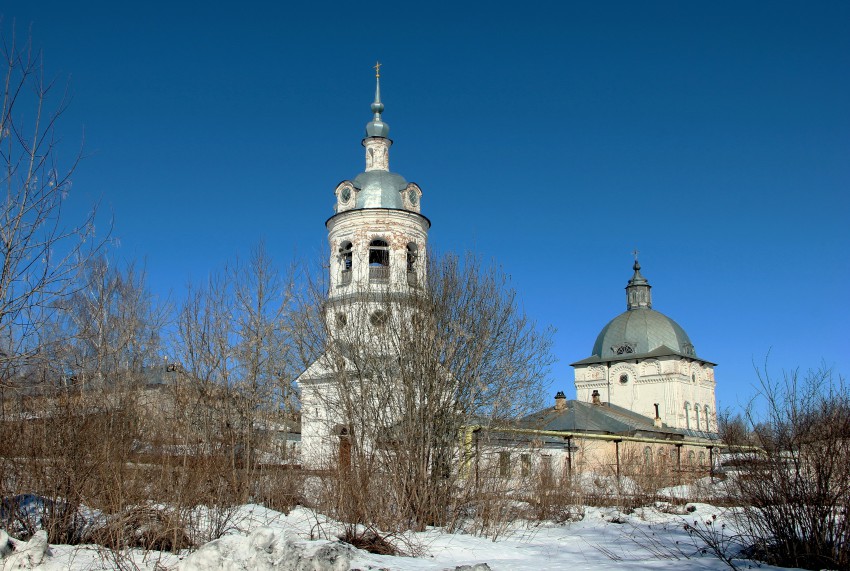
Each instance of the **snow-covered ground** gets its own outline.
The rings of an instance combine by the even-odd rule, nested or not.
[[[662,503],[625,514],[613,508],[584,508],[584,517],[579,521],[562,524],[515,524],[497,541],[462,533],[450,534],[435,530],[411,534],[405,538],[407,549],[421,552],[417,557],[382,556],[355,549],[334,539],[341,529],[338,524],[306,508],[298,508],[286,515],[257,505],[243,505],[232,520],[233,526],[226,536],[189,554],[177,554],[135,551],[116,553],[99,548],[50,545],[46,555],[38,543],[45,540],[39,533],[29,544],[0,538],[0,543],[11,541],[16,549],[0,561],[0,569],[95,570],[138,568],[153,571],[172,569],[195,571],[219,569],[232,570],[287,570],[334,571],[348,569],[441,570],[486,563],[489,569],[513,571],[555,569],[581,570],[586,569],[691,569],[722,570],[730,567],[709,552],[703,552],[701,542],[692,538],[685,529],[685,524],[697,525],[727,539],[732,536],[729,512],[706,504],[688,504],[693,511],[667,509]],[[739,560],[739,567],[755,566],[754,562]],[[761,564],[760,569],[775,569]],[[322,536],[329,539],[311,540]],[[685,512],[677,515],[668,511]]]

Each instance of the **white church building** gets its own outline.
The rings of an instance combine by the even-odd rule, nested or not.
[[[577,399],[584,402],[604,401],[654,419],[658,418],[669,427],[711,433],[716,432],[714,364],[697,356],[695,348],[684,329],[664,314],[652,309],[651,287],[640,271],[640,265],[636,260],[633,267],[634,274],[626,287],[627,309],[608,323],[598,335],[590,357],[574,363]]]

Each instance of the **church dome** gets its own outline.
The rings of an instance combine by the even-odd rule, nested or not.
[[[633,267],[634,273],[626,286],[627,310],[610,321],[601,331],[597,337],[590,357],[573,365],[586,364],[612,360],[624,360],[632,358],[657,357],[668,355],[678,355],[698,359],[693,345],[688,335],[680,325],[665,315],[652,309],[651,286],[646,278],[640,273],[640,265],[636,259]]]
[[[379,208],[404,209],[401,193],[408,185],[407,181],[399,174],[380,170],[374,170],[361,173],[351,182],[357,188],[355,208]]]
[[[690,339],[684,329],[673,320],[661,313],[648,308],[637,308],[628,310],[611,320],[600,332],[593,347],[592,356],[604,358],[622,358],[630,354],[641,355],[655,352],[660,349],[666,349],[673,353],[695,357],[695,351]]]

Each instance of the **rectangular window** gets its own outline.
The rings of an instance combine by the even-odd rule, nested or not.
[[[529,454],[522,454],[520,458],[521,460],[521,475],[524,477],[528,477],[530,473],[531,465],[531,459]]]
[[[511,470],[510,461],[510,452],[499,452],[499,477],[506,478],[510,477]]]
[[[541,459],[541,467],[540,472],[541,484],[546,487],[549,487],[553,485],[552,459],[551,455],[543,455]]]

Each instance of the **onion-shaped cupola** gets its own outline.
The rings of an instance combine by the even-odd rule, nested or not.
[[[366,126],[366,134],[367,138],[373,137],[388,138],[389,130],[389,125],[382,120],[382,114],[385,109],[380,97],[380,62],[375,65],[376,73],[376,86],[375,99],[370,108],[374,114],[373,119]]]
[[[420,212],[421,189],[414,183],[409,183],[401,175],[391,172],[389,168],[389,150],[393,143],[389,137],[389,126],[383,119],[384,105],[381,100],[380,83],[380,63],[375,65],[376,73],[375,97],[371,107],[373,115],[372,120],[367,123],[362,144],[365,149],[365,170],[350,181],[343,181],[337,188],[337,213],[347,210],[376,208],[406,210]]]

